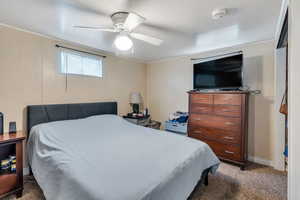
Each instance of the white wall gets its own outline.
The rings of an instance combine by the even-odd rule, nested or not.
[[[288,184],[288,192],[289,200],[300,200],[300,158],[299,160],[300,153],[300,36],[300,0],[290,0],[289,19],[289,73],[288,71],[289,79],[289,100],[288,98],[289,104],[288,110],[289,114],[289,121],[288,125],[289,129],[289,161]]]
[[[262,91],[262,95],[252,96],[250,98],[249,129],[249,155],[252,160],[272,166],[275,154],[274,109],[274,85],[275,71],[274,62],[275,56],[274,40],[267,42],[250,44],[213,51],[191,56],[172,58],[148,63],[147,72],[147,100],[153,119],[158,120],[162,122],[168,119],[169,114],[179,110],[184,111],[188,111],[188,97],[187,92],[193,88],[193,65],[191,61],[191,57],[195,58],[211,56],[242,50],[244,53],[244,78],[245,84],[251,87],[251,89],[257,89]]]
[[[59,73],[59,58],[58,49],[54,45],[62,42],[9,28],[0,25],[0,111],[4,113],[5,117],[5,131],[8,131],[8,121],[17,121],[17,130],[22,130],[26,128],[25,109],[26,105],[43,104],[87,102],[106,101],[117,101],[119,113],[124,114],[131,110],[129,103],[129,98],[130,92],[136,91],[141,92],[143,97],[146,98],[146,65],[135,61],[124,59],[109,55],[105,58],[103,67],[104,77],[100,78],[79,76],[74,76],[70,75],[68,78],[68,88],[66,91],[66,77]],[[84,49],[81,46],[74,47]]]
[[[5,120],[4,123],[5,131],[8,131],[8,125],[9,121],[17,121],[17,130],[26,130],[26,105],[46,104],[107,101],[117,101],[119,114],[124,114],[130,111],[129,98],[130,93],[135,91],[140,92],[146,100],[146,65],[135,61],[124,59],[109,55],[104,61],[104,77],[100,78],[77,76],[68,76],[68,88],[66,91],[66,77],[59,73],[59,61],[58,50],[55,46],[56,43],[63,43],[58,41],[2,26],[0,26],[0,111],[4,113]],[[84,50],[82,46],[74,47]],[[86,50],[92,51],[90,48]]]
[[[276,53],[275,62],[276,60],[275,68],[276,66],[275,75],[275,101],[274,106],[275,110],[274,115],[275,113],[275,124],[274,122],[275,127],[274,131],[275,141],[274,162],[273,164],[275,169],[284,171],[283,170],[285,169],[284,158],[283,151],[284,153],[285,141],[285,116],[279,112],[280,107],[284,93],[285,93],[286,85],[286,66],[287,62],[286,52],[286,48],[276,49]]]

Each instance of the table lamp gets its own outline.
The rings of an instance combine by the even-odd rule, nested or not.
[[[142,102],[142,98],[140,93],[138,92],[132,92],[130,95],[130,103],[132,107],[133,110],[133,114],[134,113],[138,114],[139,113],[139,109],[140,105]]]

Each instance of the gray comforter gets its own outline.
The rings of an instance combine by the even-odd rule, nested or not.
[[[219,163],[218,159],[206,143],[183,136],[134,125],[115,115],[101,115],[83,119],[54,122],[38,125],[32,128],[28,144],[28,157],[33,173],[45,196],[49,200],[151,200],[184,200],[189,196],[199,180],[203,170],[212,167],[212,173],[216,170]]]

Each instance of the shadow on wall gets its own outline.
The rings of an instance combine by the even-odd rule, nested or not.
[[[24,108],[22,113],[23,117],[22,120],[23,118],[22,125],[22,129],[19,130],[23,130],[26,135],[26,137],[28,136],[27,129],[27,107]],[[28,168],[28,164],[26,150],[26,146],[28,138],[26,138],[23,144],[23,167]]]
[[[23,113],[23,119],[22,126],[23,128],[22,129],[26,135],[27,133],[28,135],[27,130],[27,108],[26,106],[23,110],[22,115]]]
[[[265,92],[263,86],[265,80],[264,79],[263,60],[263,56],[258,56],[254,57],[244,57],[244,84],[250,87],[251,90],[261,90],[261,94],[257,95],[250,95],[249,102],[248,140],[248,153],[250,156],[262,158],[268,160],[270,157],[271,140],[270,142],[271,134],[271,119],[272,105],[273,103],[271,99],[264,95]]]

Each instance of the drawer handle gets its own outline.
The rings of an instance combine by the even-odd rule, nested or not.
[[[224,112],[229,112],[231,110],[226,109],[221,110]]]
[[[234,125],[234,123],[230,122],[225,122],[225,125]]]
[[[225,136],[224,139],[233,140],[235,138],[233,137]]]
[[[200,121],[202,119],[200,118],[195,118],[195,120]]]
[[[234,154],[234,152],[225,150],[225,153],[230,154]]]
[[[195,130],[194,132],[196,133],[200,133],[201,135],[202,131]]]
[[[199,100],[208,100],[208,98],[196,98]]]

